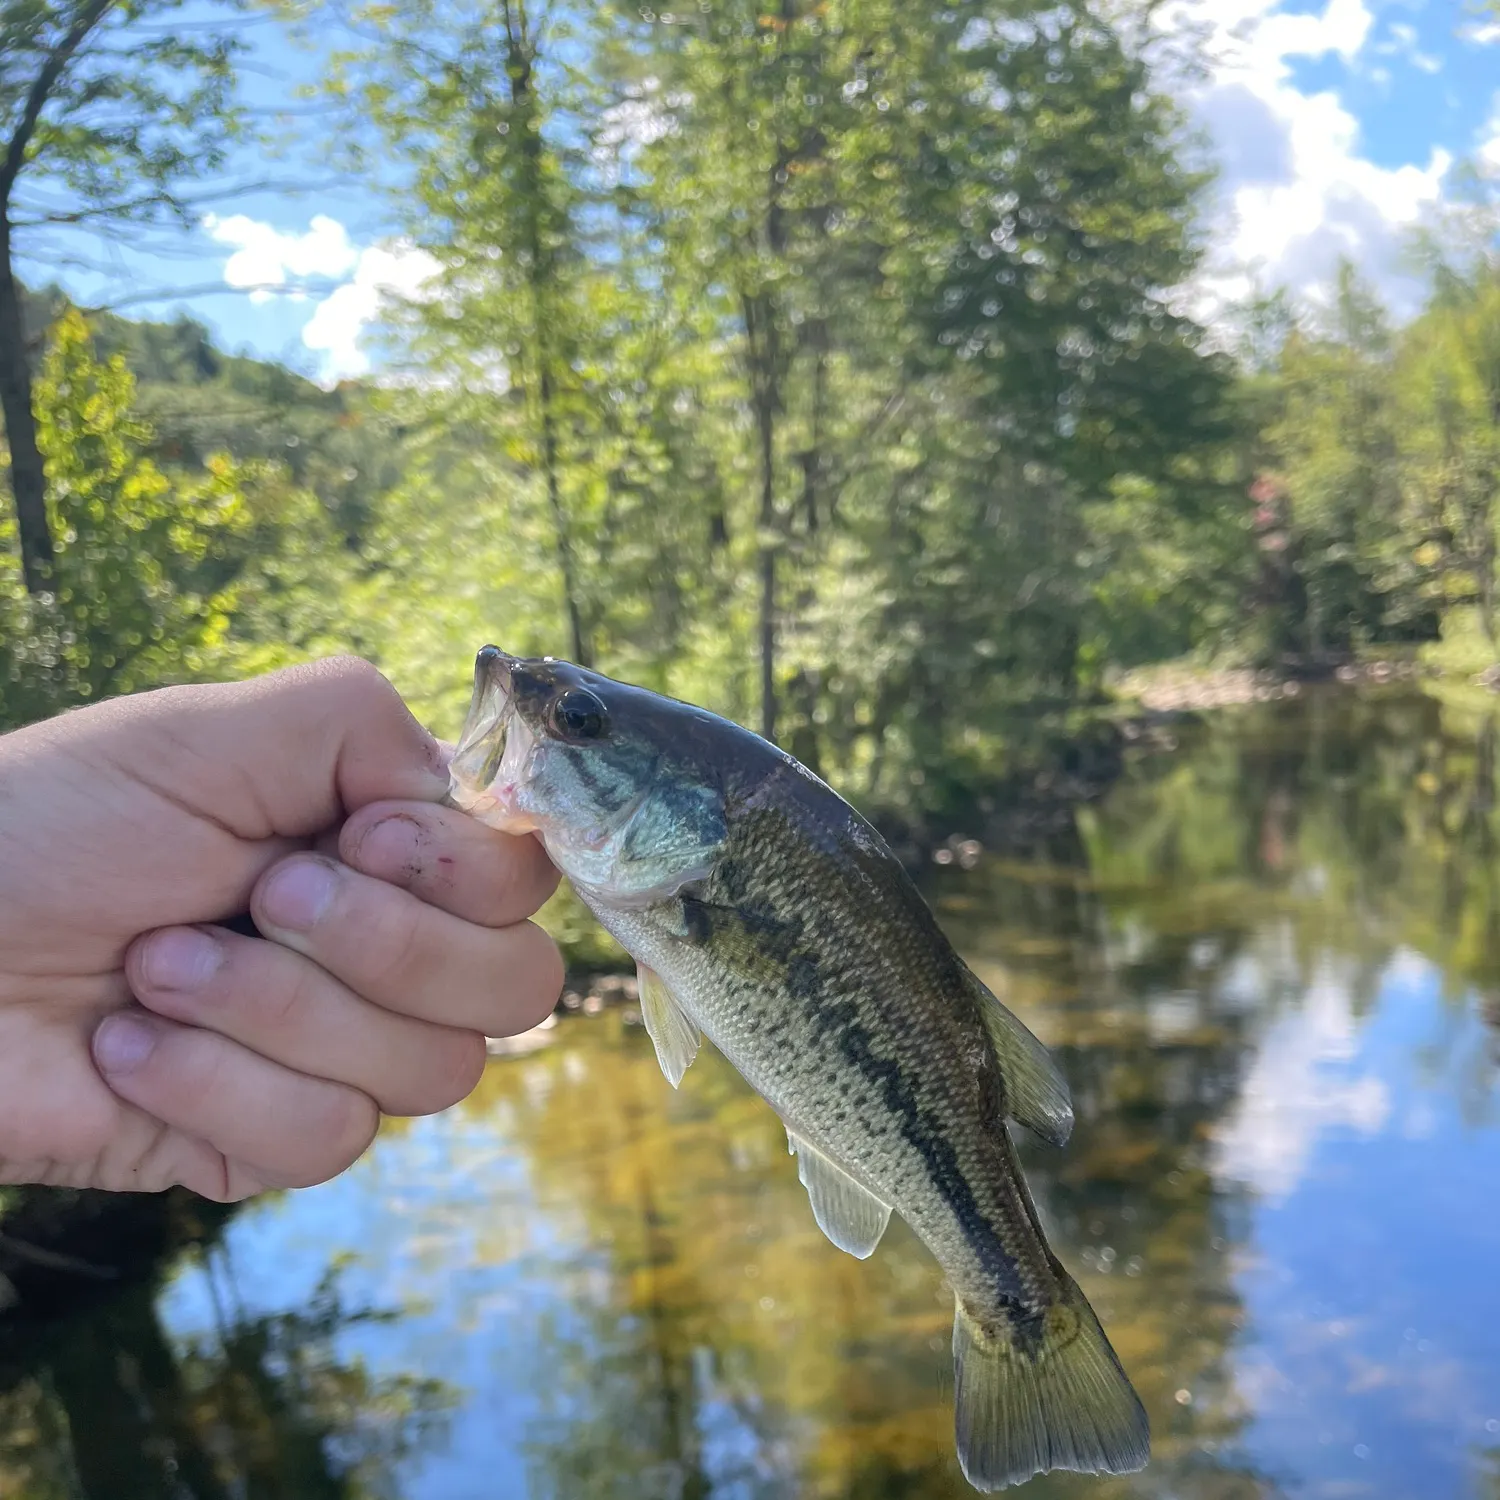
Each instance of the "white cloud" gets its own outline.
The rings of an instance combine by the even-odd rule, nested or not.
[[[1330,1128],[1343,1128],[1369,1138],[1384,1129],[1392,1105],[1386,1084],[1371,1073],[1356,1074],[1351,1066],[1357,1056],[1357,1026],[1348,985],[1329,972],[1314,980],[1299,1008],[1275,1022],[1262,1039],[1235,1106],[1214,1133],[1214,1168],[1219,1175],[1246,1183],[1263,1197],[1275,1201],[1288,1197],[1300,1182],[1319,1138]]]
[[[432,255],[400,241],[368,248],[360,252],[352,279],[322,300],[301,334],[307,348],[324,353],[324,377],[341,378],[368,373],[370,361],[361,344],[366,329],[378,320],[386,296],[408,299],[420,298],[427,283],[439,268]]]
[[[1476,154],[1480,162],[1489,169],[1500,172],[1500,93],[1496,93],[1490,117],[1483,128]]]
[[[342,224],[325,215],[315,215],[305,233],[288,232],[241,214],[224,217],[208,214],[202,225],[216,242],[236,247],[225,264],[224,279],[229,286],[250,290],[251,302],[263,302],[290,286],[294,295],[306,295],[296,284],[310,278],[330,278],[345,275],[356,263],[358,256]]]
[[[1460,39],[1479,46],[1500,45],[1500,21],[1480,22],[1476,21],[1460,27],[1457,33]]]
[[[209,215],[202,221],[209,235],[221,244],[235,247],[225,264],[224,279],[230,286],[250,290],[251,302],[265,302],[275,295],[317,302],[301,333],[304,346],[323,355],[323,378],[333,380],[368,373],[371,361],[361,345],[365,331],[379,319],[385,297],[416,298],[439,267],[430,255],[400,240],[356,248],[342,223],[325,215],[314,216],[305,232],[288,232],[241,214],[225,218]],[[343,282],[331,290],[306,284],[337,279]]]
[[[1205,317],[1256,288],[1283,285],[1306,297],[1329,285],[1340,257],[1352,259],[1399,312],[1415,305],[1420,290],[1399,264],[1406,233],[1440,201],[1451,155],[1435,148],[1426,160],[1392,168],[1377,165],[1361,153],[1358,121],[1332,90],[1305,93],[1294,85],[1292,59],[1337,57],[1353,69],[1369,47],[1374,18],[1365,0],[1328,0],[1321,12],[1289,13],[1275,0],[1184,0],[1168,23],[1205,25],[1210,66],[1207,79],[1187,90],[1187,102],[1213,139],[1222,171],[1210,224],[1212,247],[1206,271],[1185,291],[1184,302]],[[1388,28],[1394,40],[1369,50],[1400,50],[1418,67],[1415,31],[1398,23]]]
[[[1422,52],[1418,44],[1418,31],[1413,25],[1400,22],[1393,22],[1388,26],[1388,39],[1374,45],[1373,51],[1384,56],[1401,56],[1424,73],[1435,74],[1443,68],[1441,58]],[[1389,70],[1382,68],[1371,70],[1370,77],[1385,84],[1390,81]]]

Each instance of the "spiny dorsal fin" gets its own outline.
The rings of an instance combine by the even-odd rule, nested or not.
[[[642,964],[638,968],[639,1003],[646,1028],[654,1044],[662,1071],[675,1089],[701,1046],[701,1034],[698,1028],[685,1014],[660,977],[650,968]]]
[[[798,1157],[799,1178],[807,1190],[816,1221],[832,1243],[857,1258],[864,1259],[873,1253],[889,1221],[891,1208],[863,1187],[835,1163],[788,1128],[789,1150]]]
[[[968,975],[988,1032],[999,1058],[1010,1116],[1056,1146],[1065,1145],[1074,1123],[1068,1085],[1045,1047],[1015,1015],[1010,1012],[972,972]]]

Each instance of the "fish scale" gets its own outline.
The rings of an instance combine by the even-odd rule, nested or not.
[[[491,647],[480,653],[473,706],[453,763],[453,800],[499,828],[534,830],[600,922],[641,965],[643,1012],[667,1077],[675,1085],[704,1034],[783,1119],[818,1222],[835,1244],[861,1257],[872,1252],[894,1208],[936,1256],[955,1292],[956,1438],[962,1468],[975,1487],[989,1491],[1050,1468],[1119,1473],[1141,1468],[1149,1452],[1146,1416],[1091,1308],[1047,1245],[1004,1121],[1009,1114],[1061,1145],[1072,1122],[1064,1083],[1040,1045],[963,964],[890,849],[843,799],[794,759],[747,730],[696,708],[552,659],[516,659]]]

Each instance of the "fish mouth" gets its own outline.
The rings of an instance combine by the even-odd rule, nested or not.
[[[529,777],[537,739],[516,708],[512,670],[516,660],[491,644],[477,653],[473,697],[449,767],[450,781],[448,800],[461,810],[502,831],[520,833],[534,831],[539,825],[518,803]]]

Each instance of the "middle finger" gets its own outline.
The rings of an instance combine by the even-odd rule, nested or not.
[[[539,928],[526,922],[495,928],[480,926],[443,911],[394,886],[313,854],[298,854],[283,861],[262,877],[251,897],[251,911],[260,932],[311,959],[359,995],[383,1008],[425,1020],[504,1036],[540,1023],[555,1003],[562,983],[562,963],[554,942]]]
[[[416,1020],[367,1003],[311,960],[277,944],[219,928],[163,928],[137,941],[126,955],[126,972],[137,1001],[159,1016],[218,1033],[267,1059],[304,1074],[349,1085],[372,1098],[384,1114],[409,1116],[436,1113],[465,1098],[479,1080],[485,1056],[483,1037],[477,1032]]]

